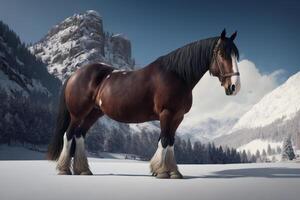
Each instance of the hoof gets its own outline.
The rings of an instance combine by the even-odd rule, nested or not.
[[[93,174],[89,169],[88,171],[82,172],[81,171],[80,175],[93,175]]]
[[[159,173],[155,176],[157,177],[155,178],[166,179],[170,178],[170,175],[166,172],[162,172],[164,173]]]
[[[70,170],[67,170],[63,171],[59,171],[58,175],[72,175],[71,171]]]
[[[174,171],[170,173],[170,178],[173,179],[183,179],[183,178],[182,174],[178,171]]]
[[[153,176],[157,176],[157,173],[153,172],[152,175]]]

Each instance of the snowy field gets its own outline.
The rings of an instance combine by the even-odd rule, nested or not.
[[[210,165],[179,165],[180,170],[186,178],[182,180],[166,180],[153,178],[149,173],[149,166],[147,162],[112,159],[101,159],[89,158],[90,166],[95,176],[57,176],[55,170],[55,163],[43,160],[4,160],[0,161],[0,200],[51,200],[55,199],[60,200],[77,200],[101,199],[108,200],[112,199],[133,200],[145,200],[174,199],[183,200],[190,199],[201,200],[208,199],[233,200],[237,199],[244,200],[262,200],[266,199],[271,200],[299,200],[300,196],[299,188],[300,184],[300,163],[272,163],[250,164]]]

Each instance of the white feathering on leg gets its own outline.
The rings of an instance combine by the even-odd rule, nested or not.
[[[61,152],[60,156],[57,163],[57,170],[58,170],[61,172],[59,173],[64,172],[68,173],[70,170],[71,158],[70,151],[71,147],[72,139],[68,141],[66,134],[65,132],[63,139],[63,148]]]
[[[164,164],[165,158],[167,152],[167,148],[163,148],[161,142],[161,140],[159,140],[158,145],[158,147],[155,153],[150,162],[150,168],[152,173],[158,173],[162,171],[163,170],[162,168]]]
[[[92,173],[90,172],[88,162],[85,151],[84,138],[82,135],[81,137],[77,138],[75,138],[76,143],[76,147],[75,151],[73,167],[74,173],[79,175],[85,173],[83,174],[88,175]]]
[[[178,170],[174,152],[174,146],[168,146],[165,148],[162,147],[161,141],[159,141],[157,150],[152,158],[150,162],[150,166],[151,172],[155,175],[160,178],[169,178],[167,174],[172,178],[182,178],[182,176]]]

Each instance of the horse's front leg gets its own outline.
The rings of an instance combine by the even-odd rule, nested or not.
[[[161,132],[157,150],[154,155],[150,162],[150,167],[152,174],[158,178],[182,178],[182,176],[178,169],[174,153],[175,132],[177,128],[181,122],[184,116],[177,116],[173,115],[170,111],[164,110],[160,115]]]

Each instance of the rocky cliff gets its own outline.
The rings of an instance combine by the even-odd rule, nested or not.
[[[44,38],[32,46],[30,47],[30,51],[38,57],[45,63],[48,65],[48,71],[56,76],[63,81],[77,69],[85,64],[93,62],[105,62],[119,68],[130,70],[134,68],[134,62],[131,56],[131,42],[120,34],[114,35],[104,31],[102,17],[95,11],[90,10],[80,14],[76,14],[64,20],[60,23],[51,28]]]

